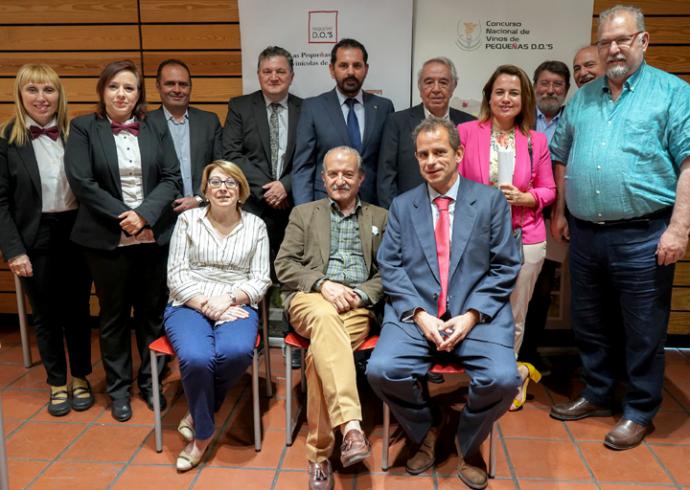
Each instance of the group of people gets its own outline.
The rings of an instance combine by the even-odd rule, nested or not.
[[[231,99],[224,128],[216,115],[189,106],[193,79],[181,59],[161,62],[155,79],[162,107],[147,113],[143,76],[131,61],[107,64],[98,81],[98,111],[68,122],[65,93],[56,72],[44,64],[23,65],[15,80],[15,116],[2,126],[0,136],[0,249],[30,297],[37,340],[50,389],[49,412],[56,417],[94,404],[90,382],[89,294],[92,279],[100,305],[100,344],[112,416],[122,422],[131,418],[132,359],[130,331],[133,327],[141,363],[136,379],[142,398],[153,408],[148,344],[165,331],[177,354],[189,410],[177,427],[187,444],[176,461],[179,472],[199,465],[215,431],[214,416],[230,388],[250,364],[258,326],[257,306],[273,281],[281,285],[286,318],[295,332],[311,341],[306,354],[309,488],[333,489],[332,455],[338,429],[341,433],[340,461],[346,467],[367,459],[372,448],[364,432],[353,353],[380,324],[380,337],[365,370],[373,391],[388,404],[411,443],[405,470],[418,475],[434,465],[436,441],[449,419],[428,398],[429,366],[440,360],[461,364],[470,378],[468,397],[457,426],[458,476],[471,489],[487,487],[487,473],[479,449],[498,417],[525,404],[528,381],[541,379],[537,348],[545,321],[556,262],[547,259],[548,241],[570,241],[572,327],[582,360],[585,389],[577,399],[551,407],[551,416],[565,421],[612,413],[617,359],[625,359],[627,389],[620,420],[603,441],[611,449],[635,448],[653,428],[652,420],[661,403],[664,345],[675,262],[685,254],[690,226],[690,86],[644,62],[649,39],[641,10],[618,5],[600,14],[597,43],[576,53],[573,71],[579,90],[566,105],[571,70],[561,61],[544,61],[531,78],[517,65],[498,66],[483,88],[479,119],[448,106],[459,79],[454,64],[442,56],[425,61],[417,77],[421,104],[396,113],[390,100],[361,90],[369,68],[366,48],[354,39],[341,39],[332,49],[329,67],[335,88],[304,100],[289,93],[294,74],[291,54],[273,45],[258,55],[259,91]]]

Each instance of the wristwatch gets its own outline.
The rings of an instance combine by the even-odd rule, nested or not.
[[[203,197],[199,195],[195,195],[194,197],[200,207],[204,205],[206,201]]]

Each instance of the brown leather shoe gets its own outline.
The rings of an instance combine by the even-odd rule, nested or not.
[[[332,490],[334,487],[333,472],[329,459],[319,463],[308,461],[309,487],[310,490]]]
[[[555,405],[550,409],[550,416],[555,419],[566,421],[578,420],[590,417],[601,417],[610,416],[612,413],[611,409],[600,406],[590,402],[583,397],[579,397],[578,399]]]
[[[351,429],[344,435],[341,447],[341,462],[344,468],[360,462],[367,458],[369,456],[371,449],[371,445],[362,431],[355,429]]]
[[[457,473],[460,480],[473,490],[482,490],[488,486],[488,476],[486,470],[486,466],[479,454],[474,458],[463,459],[461,453],[457,453],[459,458],[457,469]]]
[[[654,429],[653,424],[645,425],[638,424],[628,419],[621,418],[615,427],[605,436],[604,445],[612,449],[619,450],[624,450],[633,448],[639,445],[647,434],[651,433]]]
[[[435,459],[435,447],[439,432],[439,427],[431,427],[415,453],[409,457],[406,463],[406,471],[414,476],[422,473],[433,466]]]

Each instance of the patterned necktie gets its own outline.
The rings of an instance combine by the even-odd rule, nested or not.
[[[349,108],[349,111],[347,117],[347,128],[348,136],[350,141],[351,147],[361,153],[361,148],[362,144],[359,124],[354,108],[355,104],[359,101],[353,98],[349,98],[345,101]]]
[[[45,135],[52,139],[53,141],[57,141],[59,134],[59,130],[57,126],[53,126],[48,128],[42,128],[38,126],[32,125],[29,127],[30,137],[32,140],[37,138],[41,136],[41,135]]]
[[[441,289],[438,299],[438,317],[440,318],[446,313],[446,303],[448,287],[448,280],[450,260],[450,227],[449,206],[451,202],[451,198],[444,196],[440,196],[434,199],[434,204],[438,207],[439,215],[435,229],[435,237]]]
[[[270,140],[271,162],[272,173],[275,180],[279,179],[279,147],[279,120],[278,115],[281,105],[277,103],[270,103],[271,112],[269,124],[270,126]]]
[[[111,124],[111,128],[114,135],[117,135],[123,131],[126,131],[135,136],[138,136],[139,134],[140,125],[139,122],[125,123],[125,124],[112,121]]]

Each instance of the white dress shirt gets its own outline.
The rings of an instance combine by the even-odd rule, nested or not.
[[[288,96],[286,95],[283,99],[277,102],[280,106],[278,113],[279,136],[278,141],[278,163],[277,174],[274,179],[279,180],[285,166],[285,156],[287,147],[288,131],[288,116],[289,112],[288,103]],[[265,105],[266,103],[267,119],[269,123],[269,138],[270,136],[270,119],[273,111],[271,107],[272,102],[264,95]]]
[[[129,208],[134,209],[141,205],[144,199],[144,195],[142,165],[140,151],[138,141],[138,137],[123,129],[118,135],[113,134],[116,146],[123,201]],[[127,236],[122,230],[119,246],[126,246],[143,243],[155,243],[155,240],[149,238],[133,236]],[[133,118],[126,121],[124,125],[137,121]]]
[[[41,135],[31,141],[37,163],[41,185],[42,213],[58,213],[76,209],[78,205],[67,180],[64,165],[64,147],[62,139],[52,140],[48,135]],[[35,126],[42,128],[48,128],[56,125],[55,118],[44,127],[37,123],[30,116],[25,116],[26,127]]]
[[[264,222],[253,214],[241,211],[241,220],[233,230],[226,236],[221,235],[213,226],[207,217],[209,207],[190,209],[179,215],[170,242],[167,283],[170,291],[170,301],[174,307],[182,305],[196,296],[201,295],[208,297],[224,294],[235,294],[241,291],[247,295],[252,306],[257,307],[271,283],[268,236]]]

